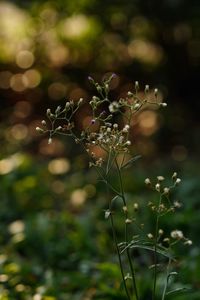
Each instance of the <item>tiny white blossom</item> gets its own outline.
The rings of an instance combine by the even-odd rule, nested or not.
[[[186,245],[187,245],[191,246],[193,243],[191,240],[187,240],[183,243]]]
[[[159,192],[160,192],[160,184],[158,183],[155,185],[155,189]]]
[[[175,230],[171,232],[171,237],[174,239],[180,239],[184,238],[183,232],[179,230]]]
[[[147,236],[149,239],[153,239],[153,235],[150,233],[148,233]]]
[[[166,187],[163,189],[163,193],[166,195],[168,195],[170,190],[168,187]]]
[[[179,179],[178,177],[175,182],[176,185],[178,185],[181,181],[180,177]]]
[[[144,182],[145,182],[146,185],[150,185],[151,183],[150,179],[148,178],[146,178]]]
[[[162,181],[165,179],[163,176],[157,176],[157,180],[161,182]]]
[[[52,144],[52,138],[49,138],[48,140],[48,144]]]
[[[167,103],[160,103],[160,106],[163,107],[167,107]]]
[[[115,101],[111,102],[113,103],[110,103],[109,107],[109,111],[112,113],[116,112],[119,108],[119,103]]]

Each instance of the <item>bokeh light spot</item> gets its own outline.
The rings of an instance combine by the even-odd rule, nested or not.
[[[25,90],[27,85],[27,84],[24,79],[23,75],[18,73],[18,74],[13,75],[10,80],[10,85],[13,90],[17,92],[21,92]]]
[[[70,164],[69,160],[68,160],[64,158],[57,158],[59,159],[55,159],[50,162],[49,161],[48,168],[49,172],[55,175],[63,174],[68,172],[70,169]]]
[[[85,203],[87,196],[87,194],[85,190],[81,189],[77,189],[73,191],[71,195],[70,200],[71,204],[75,206],[81,206]]]
[[[17,52],[16,59],[16,63],[19,67],[23,69],[27,69],[27,68],[31,67],[34,62],[34,58],[35,60],[33,53],[27,50],[23,50],[18,53]]]
[[[138,119],[140,129],[143,135],[148,135],[146,136],[153,134],[158,128],[158,117],[156,112],[154,111],[146,110],[148,111],[144,111],[139,114]]]
[[[28,129],[26,125],[22,124],[18,124],[14,125],[11,129],[11,134],[13,139],[21,141],[19,140],[21,140],[25,139],[28,135]]]
[[[28,70],[24,73],[23,78],[28,88],[34,88],[38,86],[40,84],[41,80],[41,75],[39,71],[35,69],[32,69]]]

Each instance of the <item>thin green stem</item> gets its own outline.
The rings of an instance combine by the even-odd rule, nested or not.
[[[156,294],[157,275],[157,261],[158,263],[157,250],[158,234],[159,221],[160,215],[159,211],[157,212],[155,228],[154,246],[154,274],[153,285],[153,289],[152,300],[155,300]],[[160,196],[158,207],[158,211],[161,203],[162,196],[160,195]]]
[[[167,270],[166,279],[163,291],[162,298],[161,300],[165,300],[166,291],[167,291],[169,276],[169,271],[171,263],[171,258],[169,258],[168,265],[167,266]]]
[[[113,216],[111,212],[110,218],[111,222],[111,226],[112,230],[114,243],[116,248],[117,253],[120,267],[121,275],[122,277],[125,290],[128,300],[131,300],[131,297],[129,292],[127,286],[125,278],[125,274],[124,273],[122,261],[119,248],[116,234],[114,223]]]
[[[130,254],[129,247],[127,247],[126,250],[126,252],[130,268],[131,272],[133,285],[136,298],[136,300],[140,300],[139,299],[137,288],[135,272]],[[119,165],[116,159],[115,158],[115,162],[117,169],[119,178],[120,186],[121,197],[123,201],[124,206],[126,206],[126,202],[123,185],[122,179],[121,172]],[[125,221],[125,241],[126,247],[128,244],[128,225]],[[126,212],[125,211],[126,215],[126,220],[128,217],[128,213]]]

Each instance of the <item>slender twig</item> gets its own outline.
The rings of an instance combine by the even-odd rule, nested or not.
[[[159,220],[160,216],[159,209],[161,203],[162,197],[161,195],[160,195],[158,207],[158,210],[156,218],[155,230],[154,245],[154,274],[153,285],[153,289],[152,300],[155,300],[156,294],[157,275],[157,265],[158,257],[157,250],[158,234]]]
[[[131,258],[130,254],[130,250],[127,246],[126,252],[130,268],[132,277],[133,285],[136,298],[136,300],[140,300],[139,299],[137,288],[135,272]],[[124,191],[123,184],[122,180],[121,171],[119,167],[119,165],[116,159],[115,158],[115,162],[117,169],[119,178],[120,186],[120,191],[122,195],[121,198],[122,196],[123,203],[125,207],[126,205],[126,201]],[[125,221],[125,244],[128,245],[128,234],[127,227],[128,225]],[[126,219],[128,218],[128,214],[126,211]]]

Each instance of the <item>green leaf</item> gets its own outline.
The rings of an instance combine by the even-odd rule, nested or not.
[[[190,288],[182,287],[183,288],[178,288],[170,291],[166,293],[166,296],[172,294],[172,293],[176,293],[186,291],[192,290]]]
[[[155,251],[155,247],[154,246],[150,246],[143,244],[133,244],[129,246],[131,247],[129,248],[139,248],[147,250],[154,252]],[[169,252],[164,249],[166,248],[162,248],[159,246],[157,246],[156,252],[168,258],[175,260],[175,259]]]
[[[142,157],[141,155],[137,155],[132,158],[121,167],[121,169],[127,168],[128,166]]]

